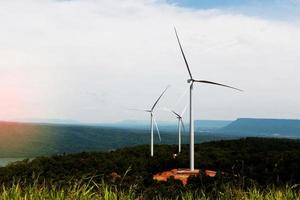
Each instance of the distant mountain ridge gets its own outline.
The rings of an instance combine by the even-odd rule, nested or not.
[[[233,121],[225,120],[195,120],[194,122],[195,130],[196,132],[211,131],[219,129],[224,127],[230,124]],[[126,128],[148,130],[149,128],[149,121],[145,120],[126,120],[118,122],[112,123],[98,124],[100,125],[110,127]],[[163,131],[167,131],[175,133],[177,133],[177,121],[176,119],[172,121],[174,122],[166,121],[157,121],[159,129]],[[189,125],[187,121],[185,121],[185,127],[186,131],[188,131],[188,127]]]
[[[117,123],[107,124],[107,126],[100,124],[85,125],[47,124],[0,122],[0,158],[34,157],[38,156],[86,151],[107,151],[128,146],[143,144],[149,144],[149,121],[134,121],[136,120]],[[240,118],[232,122],[216,120],[195,120],[195,127],[196,133],[195,139],[196,143],[213,140],[228,139],[257,136],[260,137],[275,137],[300,138],[300,120],[294,119],[266,119],[244,118]],[[176,118],[173,123],[157,121],[161,131],[162,143],[160,143],[155,132],[155,143],[160,144],[178,144]],[[187,122],[183,136],[183,143],[189,143],[189,138],[188,131],[189,129]]]
[[[194,122],[195,126],[195,130],[198,131],[213,131],[218,129],[223,128],[227,126],[233,122],[234,121],[224,120],[195,120]]]
[[[108,127],[96,125],[77,125],[32,123],[0,122],[0,158],[23,158],[57,154],[81,152],[84,151],[108,151],[129,146],[144,144],[149,144],[150,135],[149,134],[149,129],[124,128],[112,127]],[[164,131],[161,127],[161,134],[162,142],[159,141],[156,132],[154,136],[154,144],[177,144],[178,141],[177,130],[172,132],[168,131]],[[195,141],[200,142],[225,139],[233,139],[234,137],[221,135],[207,134],[203,133],[195,136]],[[182,138],[182,143],[188,143],[189,139],[187,132]]]
[[[300,120],[296,119],[275,119],[255,118],[239,118],[225,127],[218,130],[218,132],[226,133],[229,134],[233,135],[256,136],[267,136],[290,137],[300,137]]]

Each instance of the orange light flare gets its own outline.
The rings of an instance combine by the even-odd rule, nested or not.
[[[192,171],[192,172],[188,169],[171,169],[173,170],[163,172],[156,174],[153,176],[153,180],[161,181],[166,182],[170,177],[174,177],[175,180],[180,180],[184,186],[185,185],[186,185],[190,176],[198,176],[200,171],[198,170]],[[205,175],[211,177],[215,177],[216,175],[216,171],[208,170],[204,170]]]
[[[28,95],[30,98],[30,90],[28,90],[28,82],[27,82],[25,77],[18,73],[10,73],[8,74],[1,74],[0,77],[0,120],[4,121],[8,121],[14,119],[19,119],[25,117],[26,117],[25,108],[26,110],[26,102]]]

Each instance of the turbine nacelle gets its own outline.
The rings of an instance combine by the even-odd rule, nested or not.
[[[194,81],[194,79],[189,79],[188,78],[187,83],[190,83]]]

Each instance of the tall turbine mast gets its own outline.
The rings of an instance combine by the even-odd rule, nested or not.
[[[183,50],[182,46],[180,42],[176,28],[174,26],[174,30],[176,35],[177,41],[179,45],[180,49],[182,55],[187,69],[189,74],[189,78],[187,81],[190,85],[190,124],[189,128],[190,132],[190,170],[193,171],[195,170],[194,165],[194,127],[193,108],[193,100],[192,102],[193,96],[193,86],[195,82],[198,83],[212,84],[215,85],[229,88],[240,91],[243,91],[237,88],[222,84],[210,81],[202,80],[197,80],[193,78],[190,68]]]

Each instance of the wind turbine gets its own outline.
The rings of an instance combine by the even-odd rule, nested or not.
[[[187,106],[185,106],[182,112],[181,113],[181,114],[178,113],[173,110],[168,110],[170,111],[175,115],[178,120],[178,153],[182,152],[181,151],[181,143],[182,135],[181,137],[182,130],[185,131],[183,120],[183,116],[187,108]]]
[[[196,170],[194,168],[194,128],[193,109],[193,103],[192,99],[193,95],[192,90],[193,92],[193,87],[194,83],[198,83],[211,84],[224,87],[230,88],[236,90],[241,91],[243,91],[237,88],[222,84],[210,81],[202,80],[198,80],[193,78],[190,68],[185,55],[181,44],[178,36],[176,28],[174,26],[174,29],[176,36],[180,49],[182,55],[187,69],[189,74],[189,78],[187,81],[190,85],[190,124],[189,128],[190,132],[190,170],[192,171]]]
[[[156,120],[154,116],[154,111],[159,101],[162,97],[169,87],[168,85],[166,88],[161,94],[155,102],[151,108],[152,109],[146,110],[142,110],[149,113],[150,113],[150,135],[151,133],[150,137],[151,143],[150,141],[151,151],[151,157],[153,157],[154,153],[154,123],[155,125],[159,139],[161,142],[161,138],[160,134]]]

